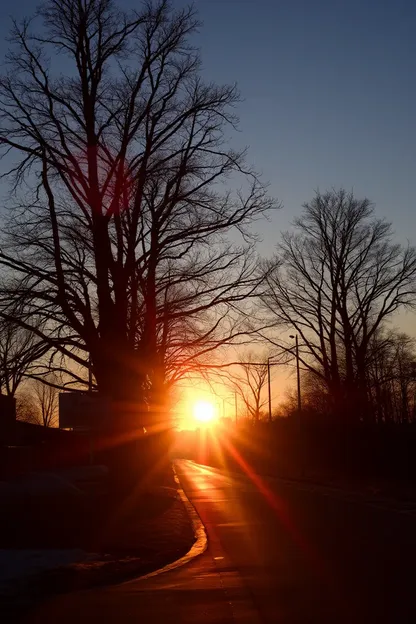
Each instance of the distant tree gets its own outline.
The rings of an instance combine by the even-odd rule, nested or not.
[[[39,424],[39,413],[33,393],[29,389],[22,390],[24,391],[19,390],[16,396],[16,416],[17,420],[34,424]]]
[[[333,415],[332,411],[333,407],[327,385],[321,376],[317,376],[314,372],[307,370],[302,372],[301,381],[302,409],[302,423],[325,424],[331,421]],[[284,399],[276,409],[274,413],[275,418],[289,417],[295,419],[298,423],[298,405],[296,384],[287,389]]]
[[[18,392],[16,399],[16,416],[18,420],[47,427],[53,427],[57,425],[58,419],[58,406],[59,392],[58,388],[53,385],[56,381],[53,374],[44,377],[44,381],[37,379],[26,383],[23,390]]]
[[[267,335],[272,343],[288,354],[294,352],[288,342],[276,338],[276,330],[295,330],[300,336],[300,357],[303,367],[324,381],[332,399],[334,412],[348,420],[364,420],[369,417],[367,364],[372,340],[396,311],[414,303],[416,291],[416,255],[414,249],[393,243],[391,225],[374,217],[374,208],[368,199],[356,199],[353,194],[341,189],[322,194],[318,192],[312,201],[305,204],[302,216],[295,221],[295,231],[283,234],[278,253],[263,266],[267,286],[261,297],[263,314],[267,315],[273,331]]]
[[[58,408],[59,390],[52,384],[55,382],[53,375],[51,375],[43,381],[41,380],[35,380],[33,383],[33,393],[38,415],[39,423],[46,427],[56,426],[58,419]]]
[[[24,378],[30,374],[36,366],[39,360],[47,351],[49,347],[42,342],[33,331],[20,327],[16,320],[0,320],[0,391],[10,396],[14,396]]]
[[[369,394],[375,420],[380,423],[387,422],[405,423],[416,419],[415,409],[416,375],[416,359],[415,340],[403,333],[390,331],[376,334],[372,340],[370,354],[367,365]]]
[[[267,357],[257,356],[252,351],[242,355],[240,363],[235,372],[227,374],[228,384],[235,392],[242,402],[248,416],[256,423],[260,420],[263,408],[267,405],[268,400],[267,395],[264,391],[267,381],[268,372]]]
[[[192,8],[174,10],[168,1],[144,2],[141,9],[126,13],[109,0],[46,0],[36,14],[43,22],[43,29],[37,34],[33,20],[14,24],[6,71],[0,82],[0,143],[4,155],[12,153],[15,164],[8,173],[15,199],[0,252],[0,263],[9,279],[1,292],[1,312],[6,319],[17,302],[25,312],[18,319],[23,328],[32,330],[31,319],[40,317],[44,321],[38,335],[55,353],[87,370],[89,357],[98,391],[115,400],[158,404],[164,395],[164,384],[214,350],[218,344],[227,344],[245,331],[238,319],[258,289],[251,224],[275,204],[253,171],[245,165],[245,152],[229,149],[229,136],[236,123],[234,107],[239,98],[235,87],[202,82],[199,54],[189,41],[199,24]],[[230,179],[238,190],[223,190]],[[75,373],[86,384],[87,374]]]
[[[367,399],[368,421],[380,423],[406,423],[416,420],[416,349],[415,340],[405,334],[391,330],[378,333],[372,338],[367,356]],[[304,370],[301,377],[301,385],[303,412],[303,421],[314,422],[328,422],[333,416],[333,406],[327,385],[322,377],[309,370]],[[288,390],[286,398],[279,407],[276,415],[280,417],[296,415],[297,405],[296,390],[294,386]]]

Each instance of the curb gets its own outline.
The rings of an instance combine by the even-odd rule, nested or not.
[[[156,576],[172,571],[185,565],[197,557],[204,553],[207,548],[208,543],[206,531],[199,515],[187,496],[180,483],[174,464],[172,464],[175,481],[179,486],[177,491],[182,502],[190,519],[196,540],[187,553],[175,561],[147,574],[128,581],[124,584],[143,581]]]

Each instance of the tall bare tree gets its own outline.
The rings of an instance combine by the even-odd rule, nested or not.
[[[326,383],[338,412],[348,418],[365,418],[370,414],[366,404],[367,390],[367,377],[366,368],[371,340],[396,311],[415,302],[416,284],[416,254],[412,247],[403,248],[392,242],[392,232],[390,224],[374,217],[374,208],[368,199],[359,200],[343,189],[322,194],[318,192],[312,201],[305,204],[302,216],[295,221],[295,231],[283,234],[279,253],[264,266],[268,287],[262,298],[263,308],[275,329],[270,340],[289,354],[291,348],[287,342],[276,337],[276,330],[295,330],[300,336],[300,356],[303,366],[322,378]]]
[[[236,125],[234,109],[239,97],[235,87],[202,82],[199,56],[188,40],[199,24],[192,8],[174,10],[166,0],[144,2],[141,9],[126,13],[111,0],[46,0],[36,15],[44,27],[36,30],[36,20],[13,25],[13,44],[0,85],[0,143],[4,156],[12,152],[14,163],[6,173],[15,192],[14,206],[0,251],[0,262],[7,278],[2,290],[2,315],[8,319],[16,302],[24,308],[18,322],[30,330],[33,316],[44,319],[38,334],[59,357],[64,356],[85,369],[91,356],[93,374],[99,391],[116,400],[159,402],[168,369],[175,372],[243,332],[234,315],[245,311],[258,286],[250,224],[275,205],[254,172],[245,165],[245,152],[229,149],[229,134]],[[245,192],[225,188],[229,179]],[[226,240],[231,232],[242,241],[231,243]]]

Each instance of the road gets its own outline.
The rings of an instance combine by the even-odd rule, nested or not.
[[[168,622],[181,624],[276,623],[289,624],[320,623],[416,623],[416,511],[412,506],[379,500],[372,501],[331,489],[261,478],[253,474],[239,475],[179,460],[177,469],[182,485],[206,526],[209,540],[208,550],[189,564],[177,570],[146,580],[137,580],[108,589],[96,590],[59,598],[34,615],[32,622],[87,622],[91,623]]]

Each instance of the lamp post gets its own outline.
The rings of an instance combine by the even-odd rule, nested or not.
[[[295,339],[296,367],[297,371],[297,391],[298,413],[298,422],[299,432],[302,434],[302,424],[301,401],[300,371],[299,351],[298,336],[296,333],[296,335],[292,335],[288,336],[292,339]],[[301,434],[300,445],[300,477],[303,479],[306,473],[306,459],[304,442]]]
[[[88,361],[88,389],[89,393],[92,393],[93,387],[92,365],[92,358],[90,353]]]
[[[268,416],[269,422],[270,424],[272,420],[271,405],[271,378],[270,361],[270,357],[268,357],[267,362],[267,369],[268,389]]]
[[[296,359],[297,381],[297,396],[298,412],[299,426],[301,423],[301,397],[300,374],[300,370],[299,353],[298,334],[288,336],[292,339],[295,339],[295,349]]]

